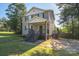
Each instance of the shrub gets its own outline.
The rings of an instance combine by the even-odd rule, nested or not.
[[[39,41],[41,38],[41,40],[45,39],[45,36],[43,35],[39,35],[38,37]]]
[[[74,39],[79,39],[78,35],[77,35],[70,33],[60,33],[60,35],[59,36],[63,38]]]

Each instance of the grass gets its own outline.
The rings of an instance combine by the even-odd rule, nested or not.
[[[17,54],[18,55],[34,47],[34,45],[24,44],[20,42],[10,42],[8,43],[1,43],[0,46],[0,55],[4,56],[11,55],[16,55]]]
[[[24,52],[25,53],[19,54],[22,56],[30,56],[28,55],[35,56],[48,56],[53,55],[53,49],[52,48],[44,47],[43,44],[50,44],[49,41],[50,40],[46,41],[45,41],[41,43],[33,48],[29,50]]]
[[[51,41],[49,40],[43,42],[39,44],[35,43],[29,44],[28,43],[27,41],[26,43],[20,35],[16,35],[12,33],[9,33],[9,31],[8,34],[4,34],[7,33],[6,31],[3,35],[3,33],[1,34],[0,35],[0,56],[8,56],[12,55],[21,56],[66,56],[70,55],[70,56],[74,55],[75,56],[79,55],[79,53],[69,53],[68,51],[61,49],[63,50],[57,50],[59,51],[52,49],[54,48],[50,48],[46,47],[46,45],[49,45]],[[45,46],[43,46],[44,44]]]
[[[24,39],[20,36],[18,35],[0,35],[0,43],[7,42],[20,41]]]
[[[1,36],[3,33],[4,35],[7,34],[14,34],[16,32],[10,32],[2,31],[0,32]]]
[[[20,36],[22,35],[15,35],[14,32],[0,32],[0,56],[14,55],[18,54],[16,55],[23,53],[23,52],[28,50],[34,47],[35,46],[37,45],[32,45],[28,44],[25,42],[24,42],[22,37]]]

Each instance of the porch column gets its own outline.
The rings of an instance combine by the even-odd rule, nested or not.
[[[47,21],[46,23],[46,41],[47,39]]]

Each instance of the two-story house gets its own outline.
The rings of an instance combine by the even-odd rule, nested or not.
[[[53,10],[46,10],[34,7],[32,7],[27,13],[25,17],[22,21],[22,35],[27,35],[27,34],[29,30],[29,29],[33,29],[35,32],[36,33],[41,33],[42,35],[42,33],[46,35],[46,39],[49,34],[50,37],[55,29],[55,24],[54,23],[55,17],[54,19],[54,14]]]

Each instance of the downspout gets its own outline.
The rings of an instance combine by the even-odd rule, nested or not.
[[[47,39],[47,21],[45,22],[46,26],[46,41]]]

